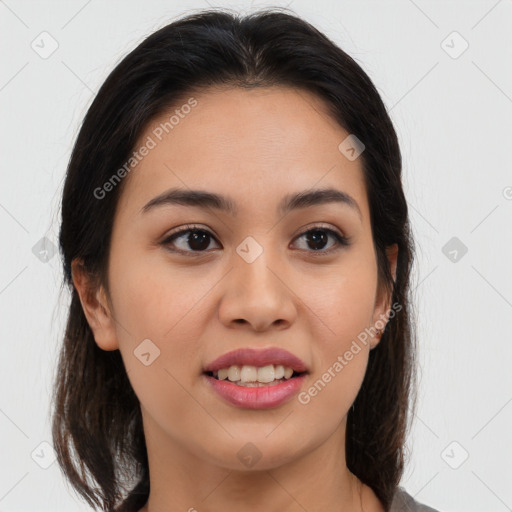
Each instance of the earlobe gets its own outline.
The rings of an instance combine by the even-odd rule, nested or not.
[[[119,348],[113,315],[103,286],[96,283],[94,278],[89,274],[81,261],[77,260],[73,260],[72,265],[72,277],[74,286],[79,296],[83,311],[89,325],[93,333],[96,342],[99,347],[104,350],[109,351],[115,350]]]

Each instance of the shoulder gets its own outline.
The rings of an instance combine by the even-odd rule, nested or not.
[[[428,506],[418,502],[411,496],[401,487],[398,487],[396,491],[391,505],[390,512],[439,512],[439,511]]]

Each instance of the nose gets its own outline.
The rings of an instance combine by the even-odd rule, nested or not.
[[[292,290],[292,283],[287,283],[287,276],[283,268],[269,252],[264,250],[255,260],[249,263],[235,252],[233,256],[233,268],[222,282],[223,289],[219,307],[219,319],[228,328],[238,327],[258,331],[264,331],[273,327],[283,329],[290,327],[297,317],[296,298]]]

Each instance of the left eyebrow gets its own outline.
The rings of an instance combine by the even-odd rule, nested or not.
[[[160,206],[176,204],[207,209],[209,208],[229,213],[236,217],[238,210],[236,204],[231,198],[214,193],[201,190],[194,190],[174,188],[166,191],[152,199],[141,210],[141,214]],[[334,203],[347,205],[356,212],[362,221],[362,214],[358,204],[353,197],[346,193],[336,189],[330,188],[325,188],[305,191],[288,195],[283,198],[278,207],[278,211],[282,216],[293,210],[316,206],[324,204]]]
[[[347,193],[333,188],[325,188],[323,189],[317,189],[309,190],[285,196],[278,207],[279,212],[284,215],[293,210],[325,204],[330,204],[335,203],[345,205],[349,207],[358,214],[361,221],[362,219],[362,214],[358,204],[354,198]]]

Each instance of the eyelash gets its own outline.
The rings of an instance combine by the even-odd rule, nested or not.
[[[350,245],[350,238],[344,236],[329,228],[321,226],[315,226],[297,235],[296,239],[297,239],[309,233],[317,231],[324,231],[333,237],[336,241],[336,245],[326,250],[321,249],[317,251],[310,250],[306,250],[306,252],[311,253],[315,257],[320,257],[329,255],[342,249],[342,248]],[[216,240],[213,234],[208,229],[193,225],[187,225],[182,229],[173,233],[162,241],[161,245],[165,246],[169,251],[182,254],[193,254],[193,257],[205,255],[203,254],[209,251],[184,251],[180,249],[173,249],[169,248],[170,244],[176,239],[179,238],[185,234],[193,232],[202,232],[206,233]]]

